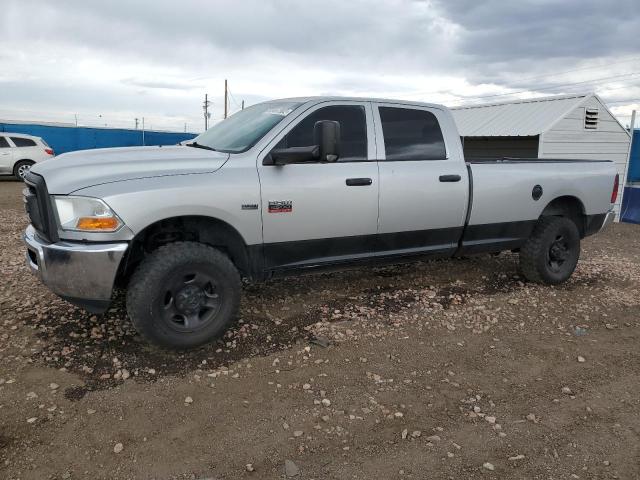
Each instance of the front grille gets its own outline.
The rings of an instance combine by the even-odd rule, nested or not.
[[[37,194],[33,188],[27,188],[23,190],[25,209],[31,223],[35,229],[41,233],[44,233],[45,227],[42,220],[42,216],[39,208]]]
[[[42,238],[50,242],[54,242],[58,240],[57,229],[49,196],[44,178],[29,171],[25,178],[26,187],[23,191],[26,212],[32,225]]]

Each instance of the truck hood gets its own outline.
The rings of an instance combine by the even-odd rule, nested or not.
[[[165,146],[161,147],[134,147],[87,150],[67,153],[36,164],[32,168],[33,172],[44,177],[50,194],[69,194],[80,189],[102,184],[149,177],[213,172],[222,167],[229,157],[228,153],[217,152],[198,148],[183,146]]]

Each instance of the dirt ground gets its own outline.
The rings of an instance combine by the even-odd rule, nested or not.
[[[0,181],[0,479],[82,478],[241,479],[396,479],[640,479],[640,323],[639,319],[640,227],[616,223],[608,232],[585,240],[578,270],[567,284],[554,288],[523,283],[516,273],[517,255],[505,254],[318,275],[246,286],[239,321],[221,341],[187,354],[164,351],[142,344],[129,323],[120,296],[104,317],[91,316],[56,298],[27,271],[20,235],[26,224],[18,182]]]

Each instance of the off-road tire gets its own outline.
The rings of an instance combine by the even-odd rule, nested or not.
[[[24,177],[19,173],[26,167],[30,168],[35,162],[34,162],[30,160],[22,160],[17,162],[14,166],[13,170],[13,174],[16,180],[20,181],[24,181]],[[26,173],[25,171],[25,176],[28,171],[28,169]]]
[[[577,227],[573,221],[564,217],[549,216],[540,218],[537,223],[532,233],[520,250],[519,259],[520,272],[524,275],[527,280],[538,283],[553,284],[558,284],[567,280],[575,270],[580,254],[580,235]],[[563,261],[557,260],[561,257],[565,257]]]
[[[221,335],[234,319],[239,307],[241,292],[241,282],[239,273],[229,258],[220,251],[210,246],[195,242],[176,242],[162,246],[143,259],[129,281],[126,301],[128,314],[135,328],[143,338],[157,345],[177,349],[192,348],[209,342]],[[199,307],[193,304],[192,300],[214,299],[214,295],[219,304],[213,316],[204,324],[192,328],[186,321],[197,323],[202,310],[197,313],[192,312]],[[191,288],[188,281],[191,275],[201,283],[200,278],[211,279],[202,292],[195,295],[184,294],[185,289]],[[189,307],[188,314],[180,317],[182,311],[177,311],[181,301]],[[206,288],[215,293],[205,293]],[[173,318],[171,308],[177,313]],[[178,287],[173,287],[178,281]]]

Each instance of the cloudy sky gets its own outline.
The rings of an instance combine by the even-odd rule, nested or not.
[[[200,131],[203,127],[202,103],[205,92],[213,102],[213,120],[222,118],[224,78],[229,80],[231,112],[238,109],[243,98],[247,105],[271,98],[321,94],[371,96],[419,100],[450,105],[503,101],[515,98],[590,91],[600,94],[623,123],[627,125],[632,108],[640,108],[640,7],[637,0],[555,0],[371,0],[234,0],[0,0],[0,118],[76,122],[85,125],[134,126],[134,118],[144,117],[148,128]]]

